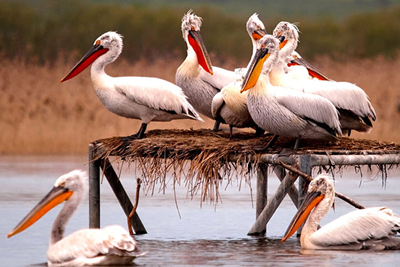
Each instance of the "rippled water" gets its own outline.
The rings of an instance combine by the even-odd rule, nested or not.
[[[157,193],[152,196],[141,194],[138,213],[149,234],[136,236],[140,249],[148,253],[134,262],[139,266],[198,266],[203,265],[216,266],[252,266],[256,265],[317,266],[377,266],[395,266],[400,260],[400,251],[371,252],[367,251],[348,252],[344,251],[301,251],[298,239],[294,236],[284,243],[279,242],[296,210],[290,200],[286,199],[271,220],[265,237],[251,237],[246,235],[255,220],[255,209],[249,186],[242,183],[239,191],[239,181],[227,186],[226,190],[221,190],[222,202],[217,204],[207,203],[200,204],[199,196],[191,200],[186,198],[186,190],[183,186],[177,189],[177,209],[171,185],[166,189],[165,193]],[[56,208],[27,230],[9,239],[5,236],[51,188],[57,177],[73,169],[87,169],[85,157],[0,157],[0,266],[45,266],[49,234],[52,222],[60,209]],[[365,169],[362,177],[351,169],[336,177],[336,189],[366,206],[388,206],[400,214],[400,197],[399,193],[400,173],[394,170],[389,172],[386,186],[382,186],[381,178],[376,176],[376,170],[369,174]],[[126,219],[108,184],[104,182],[101,187],[101,226],[119,224],[126,227]],[[67,234],[88,226],[88,204],[86,200],[67,226]],[[351,206],[338,199],[335,211],[331,211],[321,224],[323,225],[337,217],[352,210]],[[135,191],[135,177],[126,170],[121,179],[129,194],[133,195]],[[269,195],[273,194],[278,185],[278,179],[272,174],[269,180]],[[255,192],[255,177],[252,178],[252,187]]]

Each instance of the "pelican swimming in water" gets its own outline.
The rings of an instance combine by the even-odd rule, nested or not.
[[[111,77],[104,72],[105,66],[113,62],[118,58],[122,51],[123,43],[121,35],[115,32],[110,31],[105,33],[95,40],[94,45],[61,81],[61,83],[76,76],[91,64],[91,77],[94,88],[97,95],[108,110],[120,116],[141,120],[142,123],[138,133],[129,137],[137,139],[143,138],[145,132],[148,124],[152,121],[170,121],[176,119],[194,119],[202,121],[198,114],[188,101],[181,88],[170,82],[158,78],[148,77]]]
[[[256,135],[260,135],[264,133],[264,130],[259,127],[253,120],[248,112],[247,103],[247,93],[240,94],[241,86],[246,69],[242,68],[235,70],[235,81],[227,85],[213,97],[211,109],[213,117],[218,121],[228,124],[230,128],[230,138],[234,137],[232,131],[234,127],[242,128],[249,127],[256,130]],[[248,33],[252,42],[253,48],[253,54],[256,50],[255,46],[258,40],[262,38],[266,33],[264,25],[258,17],[258,14],[254,13],[248,20],[246,24],[246,30]]]
[[[296,139],[295,149],[298,147],[300,139],[336,140],[337,135],[341,135],[340,123],[338,117],[337,111],[331,102],[322,97],[316,95],[299,92],[289,89],[273,86],[269,81],[269,72],[272,68],[278,59],[279,45],[279,40],[271,35],[266,35],[258,42],[256,52],[252,58],[243,83],[241,92],[249,90],[247,98],[248,108],[251,116],[258,126],[272,134]]]
[[[376,113],[367,95],[360,87],[348,82],[341,82],[313,79],[293,79],[290,75],[286,74],[284,70],[287,64],[285,59],[292,55],[297,47],[298,41],[298,30],[296,26],[287,22],[280,22],[275,28],[273,33],[277,38],[281,40],[284,44],[279,53],[279,59],[276,65],[270,73],[270,80],[273,85],[280,86],[303,92],[319,95],[327,99],[335,105],[339,112],[339,117],[342,131],[350,134],[352,130],[363,132],[369,132],[372,128],[372,124],[371,120],[376,121]]]
[[[294,217],[281,241],[283,242],[289,238],[299,227],[306,220],[301,233],[300,241],[302,249],[356,250],[365,249],[379,250],[388,249],[400,249],[400,237],[395,235],[400,229],[400,216],[394,213],[386,207],[379,207],[360,209],[346,214],[320,228],[319,227],[320,220],[326,215],[334,202],[335,192],[332,179],[326,174],[322,174],[315,178],[310,182],[307,194],[304,199],[303,203]]]
[[[212,66],[209,56],[201,36],[200,28],[202,24],[201,18],[197,16],[190,10],[183,17],[181,27],[183,38],[187,45],[187,57],[177,70],[176,75],[176,84],[182,88],[189,101],[198,112],[212,119],[214,119],[211,108],[213,98],[222,88],[230,83],[235,81],[235,75],[233,71],[229,71],[218,67]],[[214,131],[218,130],[219,124],[217,120],[214,126]]]
[[[136,242],[125,229],[117,225],[109,226],[102,229],[82,229],[64,237],[65,226],[71,217],[83,200],[87,190],[87,173],[77,170],[71,172],[61,176],[57,179],[52,189],[7,236],[10,237],[23,231],[37,221],[51,209],[61,203],[65,201],[65,203],[55,220],[52,227],[51,232],[49,248],[47,252],[48,266],[54,266],[114,265],[130,264],[137,257],[143,255],[143,253],[139,253]]]

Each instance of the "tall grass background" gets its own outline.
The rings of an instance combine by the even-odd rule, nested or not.
[[[59,81],[88,49],[99,35],[109,30],[115,30],[124,35],[124,50],[119,60],[107,67],[106,71],[113,76],[154,76],[174,82],[175,71],[186,56],[186,48],[180,29],[180,20],[188,7],[162,6],[156,9],[142,5],[99,3],[87,1],[4,1],[0,2],[0,54],[2,58],[0,68],[0,154],[85,154],[91,141],[112,136],[133,134],[139,129],[140,121],[123,118],[108,112],[95,95],[88,70],[71,80],[61,84]],[[282,15],[267,18],[257,9],[269,33],[280,20],[297,21],[301,31],[298,51],[309,61],[334,80],[354,82],[365,90],[376,110],[378,118],[370,134],[353,134],[352,137],[395,142],[400,142],[400,116],[397,108],[400,84],[398,72],[400,61],[398,54],[400,43],[400,7],[392,7],[375,12],[359,14],[338,20],[328,17],[320,18],[286,17]],[[202,35],[214,65],[230,69],[247,65],[251,52],[251,45],[245,29],[245,22],[251,14],[229,15],[207,6],[196,8],[195,12],[203,18]],[[210,119],[203,123],[187,120],[165,123],[151,123],[148,128],[212,128]]]

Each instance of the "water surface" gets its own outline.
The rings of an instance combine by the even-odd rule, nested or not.
[[[177,188],[176,199],[170,184],[164,193],[146,194],[141,193],[138,213],[149,234],[135,236],[142,251],[147,251],[147,255],[136,260],[134,265],[143,266],[252,266],[256,265],[315,266],[377,266],[395,266],[400,260],[400,251],[371,252],[367,251],[348,252],[344,251],[301,251],[298,239],[294,236],[284,243],[279,242],[296,210],[287,197],[270,222],[265,237],[251,237],[246,235],[255,220],[255,206],[249,185],[234,179],[231,185],[222,181],[221,192],[222,201],[216,204],[208,202],[201,203],[198,195],[191,199],[186,198],[186,188],[182,186]],[[0,258],[1,266],[45,266],[51,224],[61,207],[55,208],[27,230],[9,239],[5,236],[51,188],[57,177],[74,169],[87,170],[86,157],[4,157],[0,158]],[[362,179],[352,168],[336,176],[336,189],[366,206],[388,206],[400,214],[400,198],[399,194],[400,176],[398,171],[389,171],[386,184],[382,185],[382,180],[375,169],[371,174],[364,170]],[[120,224],[126,228],[126,219],[106,180],[101,186],[101,226]],[[88,204],[86,199],[67,226],[67,234],[88,226]],[[337,217],[355,209],[338,199],[335,207],[321,223],[323,225]],[[133,170],[123,170],[121,180],[133,200],[136,184],[136,177]],[[271,174],[269,181],[269,195],[273,194],[279,183],[277,178]],[[255,193],[255,176],[251,181]]]

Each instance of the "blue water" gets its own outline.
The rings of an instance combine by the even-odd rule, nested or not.
[[[239,180],[233,179],[232,183],[222,182],[221,191],[222,202],[201,202],[198,195],[192,199],[187,197],[187,191],[183,185],[176,189],[176,199],[171,184],[160,194],[157,186],[153,195],[142,191],[139,206],[137,211],[149,234],[135,237],[141,250],[148,251],[146,255],[135,260],[137,266],[252,266],[256,265],[315,266],[377,266],[396,266],[400,260],[400,251],[373,252],[369,251],[346,252],[342,251],[301,251],[298,238],[293,237],[284,243],[279,242],[296,210],[287,196],[269,223],[266,237],[251,237],[246,235],[255,220],[255,210],[254,193],[256,188],[255,177],[251,178],[252,190],[239,176]],[[49,235],[52,222],[60,209],[60,206],[54,209],[27,230],[9,239],[6,236],[14,227],[51,188],[57,177],[74,169],[87,170],[86,157],[10,157],[2,156],[0,162],[0,266],[45,266]],[[336,176],[336,189],[366,206],[387,206],[400,214],[400,171],[390,170],[385,186],[374,168],[371,173],[363,169],[363,178],[351,168]],[[119,224],[126,227],[126,219],[106,180],[101,184],[101,226]],[[67,234],[88,226],[88,203],[86,199],[67,226]],[[133,201],[135,193],[137,172],[131,167],[122,169],[121,181]],[[335,207],[321,223],[323,225],[337,217],[355,209],[338,199]],[[273,194],[280,182],[272,173],[269,179],[269,196]]]

